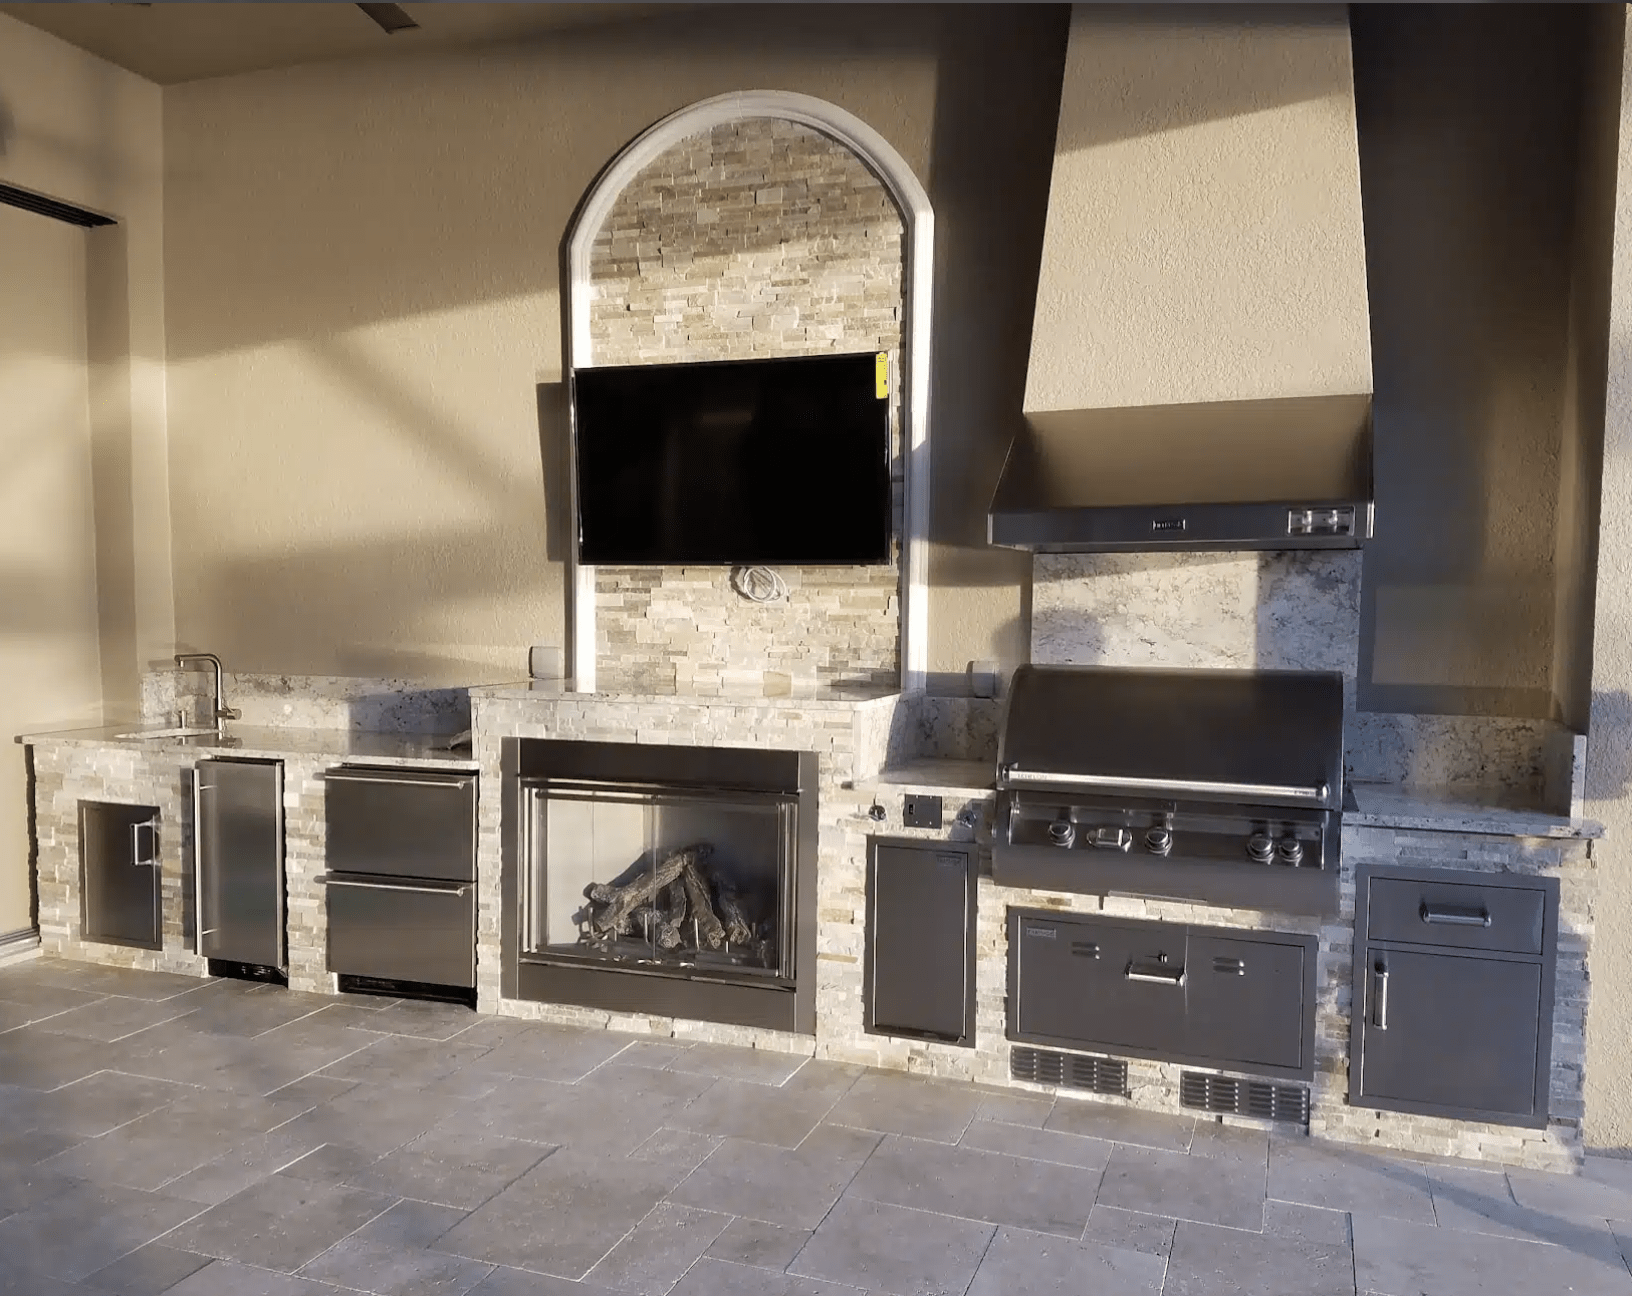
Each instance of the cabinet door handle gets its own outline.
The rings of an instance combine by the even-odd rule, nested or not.
[[[1387,1030],[1388,982],[1389,974],[1385,965],[1379,963],[1374,966],[1372,981],[1372,1003],[1371,1026],[1377,1030]]]
[[[1185,967],[1170,968],[1154,964],[1141,964],[1130,961],[1125,971],[1125,980],[1163,985],[1173,987],[1181,987],[1185,982]]]
[[[1482,908],[1451,906],[1434,906],[1425,902],[1420,906],[1419,914],[1421,921],[1426,924],[1437,925],[1452,925],[1490,927],[1492,919],[1488,909]]]
[[[149,821],[140,823],[134,823],[130,825],[131,841],[131,862],[135,867],[157,867],[159,863],[157,855],[157,834],[156,823]],[[144,859],[143,855],[140,834],[144,830],[149,831],[149,853]]]

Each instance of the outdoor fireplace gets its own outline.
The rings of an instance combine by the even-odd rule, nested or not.
[[[814,1033],[815,758],[813,753],[533,739],[507,741],[505,993],[517,998]]]

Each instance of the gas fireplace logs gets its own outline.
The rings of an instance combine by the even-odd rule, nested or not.
[[[704,866],[713,849],[707,843],[699,843],[671,852],[651,869],[623,885],[595,884],[586,889],[588,905],[587,926],[591,935],[604,940],[636,933],[668,951],[681,947],[688,926],[694,947],[716,950],[749,942],[755,933],[730,882],[721,874]]]

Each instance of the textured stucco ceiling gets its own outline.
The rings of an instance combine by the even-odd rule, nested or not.
[[[164,85],[330,59],[408,51],[430,47],[524,38],[569,28],[616,23],[688,6],[678,3],[455,3],[403,4],[420,28],[388,35],[353,3],[0,3],[0,10],[145,78]]]

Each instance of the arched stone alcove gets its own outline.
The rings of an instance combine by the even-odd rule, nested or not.
[[[898,562],[888,567],[826,567],[785,570],[789,599],[769,606],[747,602],[731,591],[725,570],[705,568],[573,568],[569,585],[569,676],[577,690],[714,692],[758,671],[811,672],[823,683],[895,683],[921,689],[926,656],[928,328],[932,219],[924,189],[892,147],[853,115],[823,101],[784,92],[743,92],[697,103],[656,124],[623,151],[587,194],[569,237],[569,367],[884,350],[892,359],[892,423],[897,475]]]

